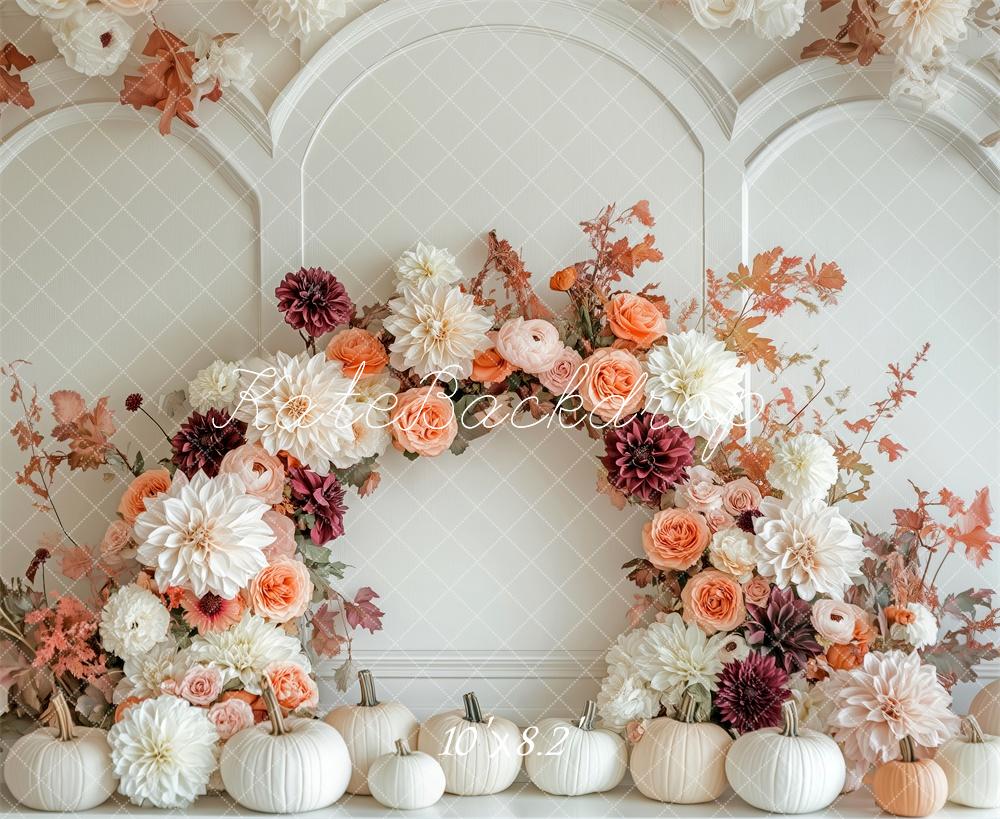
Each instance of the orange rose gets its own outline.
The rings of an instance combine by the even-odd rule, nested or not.
[[[832,644],[827,651],[826,657],[830,667],[836,670],[851,670],[860,666],[869,650],[866,642],[846,644]]]
[[[360,328],[349,328],[336,333],[328,343],[326,350],[326,359],[340,361],[348,378],[354,378],[360,371],[364,376],[377,374],[383,371],[389,361],[384,346],[374,335]]]
[[[715,569],[706,569],[691,577],[682,590],[683,617],[686,622],[695,623],[707,633],[712,634],[718,631],[729,631],[744,623],[746,612],[743,597],[743,591],[738,581],[730,575]]]
[[[904,606],[889,605],[884,610],[885,615],[887,620],[890,625],[898,623],[903,625],[907,625],[913,622],[915,618],[915,614]]]
[[[411,389],[399,394],[397,403],[390,415],[390,429],[395,447],[399,450],[426,456],[436,456],[448,449],[457,435],[458,427],[453,404],[440,386],[430,386]]]
[[[577,277],[577,271],[575,266],[571,265],[554,273],[550,278],[550,289],[557,291],[567,291],[575,284]]]
[[[708,545],[711,535],[709,528],[703,516],[699,513],[683,509],[670,508],[656,513],[651,521],[647,522],[643,528],[643,546],[650,561],[655,567],[664,570],[685,570],[697,562]]]
[[[294,711],[300,708],[309,709],[315,708],[318,704],[318,688],[316,683],[308,674],[302,666],[297,663],[288,661],[270,663],[265,670],[275,692],[278,703],[283,709]]]
[[[307,567],[301,562],[292,558],[284,557],[276,560],[263,568],[252,580],[249,587],[249,595],[252,608],[255,613],[277,623],[283,623],[303,615],[307,609],[312,598],[313,588]]]
[[[171,484],[170,474],[166,468],[146,470],[132,480],[122,497],[118,507],[118,512],[129,525],[133,525],[138,515],[145,511],[145,500],[168,490]]]
[[[145,698],[134,696],[128,696],[117,705],[114,715],[114,722],[117,723],[121,721],[131,707],[142,702]]]
[[[621,349],[601,348],[584,361],[582,380],[578,389],[584,408],[606,421],[626,418],[640,409],[643,404],[645,375],[640,362],[632,353]]]
[[[647,348],[656,340],[664,336],[667,331],[666,319],[657,307],[648,299],[631,293],[619,293],[612,297],[606,308],[606,313],[611,331],[617,338],[634,342],[640,347]]]
[[[472,367],[471,379],[476,382],[486,384],[503,382],[516,368],[502,356],[494,346],[476,354]],[[491,341],[495,344],[496,332],[487,333]]]

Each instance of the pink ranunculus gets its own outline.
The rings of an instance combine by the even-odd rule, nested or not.
[[[390,429],[394,446],[400,450],[431,457],[439,455],[449,448],[457,435],[458,427],[453,404],[440,386],[428,386],[408,390],[398,395],[398,401],[390,415]]]
[[[222,692],[223,681],[221,672],[217,667],[210,665],[196,665],[191,667],[177,685],[176,694],[196,706],[209,706],[217,700]]]
[[[295,522],[287,516],[273,510],[268,510],[262,517],[263,521],[269,525],[275,537],[274,542],[263,550],[270,564],[280,559],[294,557],[296,552],[295,529]]]
[[[257,614],[276,623],[285,623],[303,615],[308,608],[314,589],[307,567],[301,561],[290,558],[281,558],[266,566],[252,579],[248,590],[252,609]]]
[[[675,505],[680,508],[685,508],[704,513],[713,509],[721,509],[723,505],[724,486],[719,485],[717,475],[712,471],[704,467],[696,466],[689,471],[689,478],[687,482],[678,486],[675,495]]]
[[[583,362],[586,368],[578,388],[584,408],[608,422],[625,419],[640,409],[644,399],[644,387],[646,376],[638,359],[630,352],[620,349],[602,348],[597,350]]]
[[[704,514],[706,521],[713,534],[718,531],[732,527],[735,522],[731,514],[724,509],[717,508],[705,511]]]
[[[282,502],[285,474],[283,465],[278,457],[269,453],[258,443],[242,445],[231,450],[223,457],[219,470],[221,474],[235,474],[242,478],[247,494],[254,496],[270,506]]]
[[[744,598],[747,603],[759,606],[765,606],[770,596],[771,585],[766,579],[759,575],[755,575],[743,585]]]
[[[571,347],[565,346],[553,365],[548,369],[537,374],[540,383],[554,395],[560,396],[574,389],[582,376],[580,370],[582,363],[582,358],[578,352]]]
[[[814,601],[811,614],[811,622],[818,635],[831,643],[840,644],[850,643],[853,639],[858,618],[856,612],[856,607],[843,601],[828,599],[821,599]]]
[[[723,508],[732,515],[738,515],[744,512],[757,510],[762,498],[760,491],[756,485],[746,477],[740,477],[723,485],[722,502]]]
[[[214,725],[221,740],[225,742],[238,732],[254,725],[254,712],[250,705],[243,699],[234,698],[215,703],[207,710],[207,717]]]
[[[316,683],[299,663],[291,661],[283,661],[270,663],[265,670],[274,689],[276,697],[280,706],[290,711],[301,709],[314,709],[318,704],[318,688]]]
[[[518,317],[504,323],[498,332],[496,342],[496,349],[504,359],[525,372],[533,374],[544,372],[552,368],[562,353],[564,345],[555,326],[549,322],[542,319],[525,319]]]

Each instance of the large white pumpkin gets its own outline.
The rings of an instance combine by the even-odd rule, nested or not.
[[[940,749],[935,759],[944,771],[948,782],[948,797],[952,802],[974,808],[1000,808],[1000,737],[984,734],[975,717],[969,715],[962,723],[963,735],[952,739]]]
[[[14,798],[20,803],[35,810],[54,812],[85,811],[100,805],[114,793],[118,785],[105,730],[73,725],[72,715],[60,690],[52,695],[48,708],[41,718],[53,720],[54,726],[40,729],[17,740],[9,750],[4,763],[4,779]]]
[[[241,730],[224,744],[220,761],[220,770],[226,791],[241,805],[252,810],[270,813],[300,813],[327,807],[343,795],[351,774],[351,765],[347,747],[337,730],[320,720],[291,717],[283,717],[269,679],[264,675],[261,681],[262,695],[268,711],[269,721]]]
[[[371,672],[363,669],[358,675],[361,697],[360,704],[340,706],[332,710],[325,716],[324,721],[336,728],[346,743],[352,762],[352,773],[347,789],[350,794],[368,794],[367,776],[371,762],[378,757],[391,752],[397,739],[402,738],[412,745],[416,744],[419,727],[419,723],[407,707],[397,702],[378,702]]]
[[[668,803],[689,804],[709,802],[718,798],[727,788],[726,756],[733,742],[728,732],[716,724],[696,721],[697,700],[685,694],[682,702],[679,720],[663,717],[652,720],[641,738],[633,749],[630,764],[632,777],[639,791],[648,798]]]
[[[383,806],[393,809],[410,810],[430,807],[440,799],[445,789],[445,778],[443,770],[437,760],[428,754],[418,751],[411,751],[406,739],[397,739],[395,752],[380,756],[371,763],[368,774],[368,786],[372,796]]]
[[[982,731],[986,734],[1000,737],[1000,680],[996,680],[987,685],[978,692],[972,701],[969,712],[977,721]]]
[[[766,728],[743,735],[734,742],[727,755],[725,769],[730,785],[739,796],[751,805],[765,811],[791,814],[818,811],[830,805],[842,791],[846,776],[846,765],[839,747],[831,738],[819,732],[799,728],[796,704],[787,700],[782,707],[783,724],[781,728]]]
[[[431,717],[420,727],[418,742],[419,750],[434,756],[444,770],[447,792],[463,796],[494,794],[507,789],[514,781],[521,768],[520,746],[522,738],[515,724],[509,720],[491,715],[484,717],[474,693],[464,694],[465,710],[448,712]]]

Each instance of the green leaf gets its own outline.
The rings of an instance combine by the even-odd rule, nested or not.
[[[144,458],[141,452],[137,452],[132,471],[135,476],[139,476],[144,470]]]

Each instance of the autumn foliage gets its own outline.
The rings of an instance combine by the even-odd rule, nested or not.
[[[24,70],[35,63],[35,58],[21,53],[12,43],[8,42],[0,50],[0,104],[7,103],[15,105],[25,109],[31,108],[35,102],[30,92],[28,83],[21,79],[20,74],[11,72]]]

